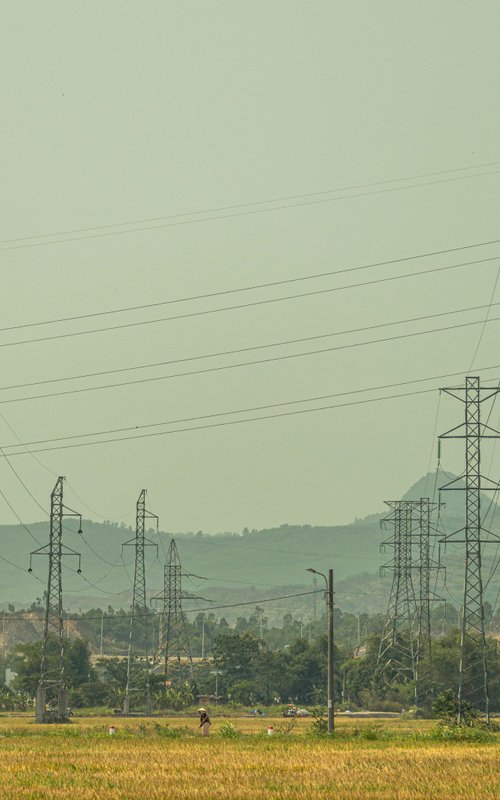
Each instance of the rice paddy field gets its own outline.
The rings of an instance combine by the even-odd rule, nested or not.
[[[0,721],[0,798],[18,799],[126,800],[169,798],[173,800],[189,798],[251,800],[272,800],[276,798],[406,800],[477,799],[500,798],[500,734],[484,737],[483,741],[459,741],[435,738],[432,722],[394,719],[380,720],[339,719],[334,738],[311,736],[311,720],[299,720],[290,731],[284,719],[255,718],[213,719],[212,732],[207,738],[196,734],[197,718],[155,719],[94,717],[73,719],[70,725],[37,726],[32,718],[1,716]],[[109,735],[109,724],[116,725],[116,734]],[[273,725],[275,734],[267,735],[268,725]]]

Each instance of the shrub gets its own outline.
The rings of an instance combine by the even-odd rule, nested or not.
[[[327,708],[323,706],[317,706],[310,709],[310,711],[314,719],[311,725],[310,733],[313,735],[323,735],[327,734],[328,730],[328,720],[324,718],[327,712]]]
[[[235,738],[240,736],[241,734],[233,724],[229,722],[224,722],[218,731],[219,735],[225,738]]]
[[[436,699],[433,706],[433,711],[442,724],[449,726],[458,725],[457,719],[458,711],[458,701],[452,688],[440,693]],[[466,726],[474,726],[478,724],[479,711],[466,700],[462,700],[461,707],[461,722],[459,727]]]
[[[159,736],[163,738],[167,738],[174,739],[179,738],[191,732],[187,727],[170,729],[167,723],[163,725],[158,723],[154,723],[154,727],[155,733]]]
[[[437,725],[430,734],[430,738],[439,741],[464,742],[489,742],[495,740],[494,734],[490,732],[487,728],[481,727],[474,727],[466,725],[448,724],[442,723]]]

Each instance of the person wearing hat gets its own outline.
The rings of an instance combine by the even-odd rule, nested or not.
[[[211,724],[208,714],[205,708],[202,707],[197,710],[200,715],[200,721],[199,730],[201,727],[203,735],[209,735],[209,727]]]

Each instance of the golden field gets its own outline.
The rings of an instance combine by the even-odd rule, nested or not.
[[[425,735],[433,723],[398,720],[339,720],[336,739],[309,737],[310,720],[300,720],[291,733],[266,736],[267,725],[282,726],[283,720],[244,718],[230,721],[242,735],[228,738],[219,733],[228,720],[214,718],[210,737],[196,736],[196,718],[158,719],[77,718],[67,726],[38,726],[28,717],[4,717],[0,717],[0,798],[18,799],[127,800],[170,798],[174,800],[188,798],[250,800],[293,798],[355,800],[440,800],[446,798],[488,799],[500,797],[500,741],[474,742],[433,741]],[[379,733],[386,730],[391,738],[364,739],[358,732],[375,729]],[[118,734],[109,737],[108,724],[115,723]],[[423,735],[411,738],[419,730]]]

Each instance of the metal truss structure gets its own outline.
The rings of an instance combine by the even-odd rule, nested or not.
[[[481,440],[500,438],[500,433],[481,421],[481,405],[499,394],[500,387],[480,386],[480,377],[466,377],[464,386],[444,388],[440,390],[464,403],[465,417],[464,422],[441,435],[439,439],[463,439],[465,443],[465,474],[441,487],[440,491],[465,491],[465,527],[443,538],[442,542],[461,543],[465,545],[465,570],[463,604],[461,611],[461,630],[457,717],[459,724],[463,719],[466,702],[483,711],[489,723],[488,669],[484,614],[482,568],[482,545],[500,541],[500,537],[482,527],[481,493],[485,491],[496,491],[499,484],[481,474]]]
[[[136,504],[136,533],[134,538],[123,543],[122,547],[131,546],[135,547],[135,559],[133,593],[129,631],[129,640],[127,656],[127,676],[123,709],[124,714],[130,713],[132,702],[132,695],[141,693],[145,695],[145,712],[150,715],[152,708],[150,682],[150,649],[149,610],[147,606],[146,591],[145,547],[155,547],[158,551],[158,545],[146,537],[146,519],[155,519],[157,532],[159,527],[159,517],[146,509],[146,497],[147,489],[142,489]]]
[[[418,510],[418,554],[414,566],[418,574],[419,587],[418,606],[418,628],[415,676],[417,700],[419,704],[424,704],[431,699],[433,692],[433,669],[431,615],[431,606],[433,602],[439,601],[444,602],[444,598],[437,595],[431,587],[431,575],[441,569],[440,559],[434,557],[437,533],[431,523],[431,516],[437,505],[430,502],[430,498],[420,498]]]
[[[65,506],[63,500],[64,477],[59,477],[51,494],[50,527],[48,544],[39,548],[31,553],[29,571],[32,572],[32,557],[40,555],[48,556],[49,562],[40,671],[40,676],[36,699],[35,719],[38,723],[59,722],[67,722],[69,713],[65,672],[62,579],[62,556],[73,556],[78,558],[77,572],[81,573],[81,557],[79,553],[63,544],[62,538],[64,517],[79,517],[79,526],[78,533],[81,533],[82,518],[80,514]]]
[[[392,525],[392,536],[381,545],[391,547],[393,551],[392,559],[382,566],[381,572],[392,572],[392,583],[387,612],[387,618],[379,648],[378,661],[379,669],[383,670],[394,681],[415,682],[418,642],[419,614],[413,580],[412,544],[416,535],[418,520],[415,512],[419,510],[419,501],[398,500],[385,502],[393,511],[391,515],[380,522],[384,529],[388,524]]]
[[[205,599],[182,590],[182,577],[200,577],[187,572],[183,572],[175,540],[171,539],[164,568],[164,581],[163,592],[151,599],[162,602],[160,621],[160,636],[159,645],[154,661],[162,662],[165,686],[173,684],[180,686],[193,679],[193,664],[189,638],[182,606],[183,600],[201,600]]]

